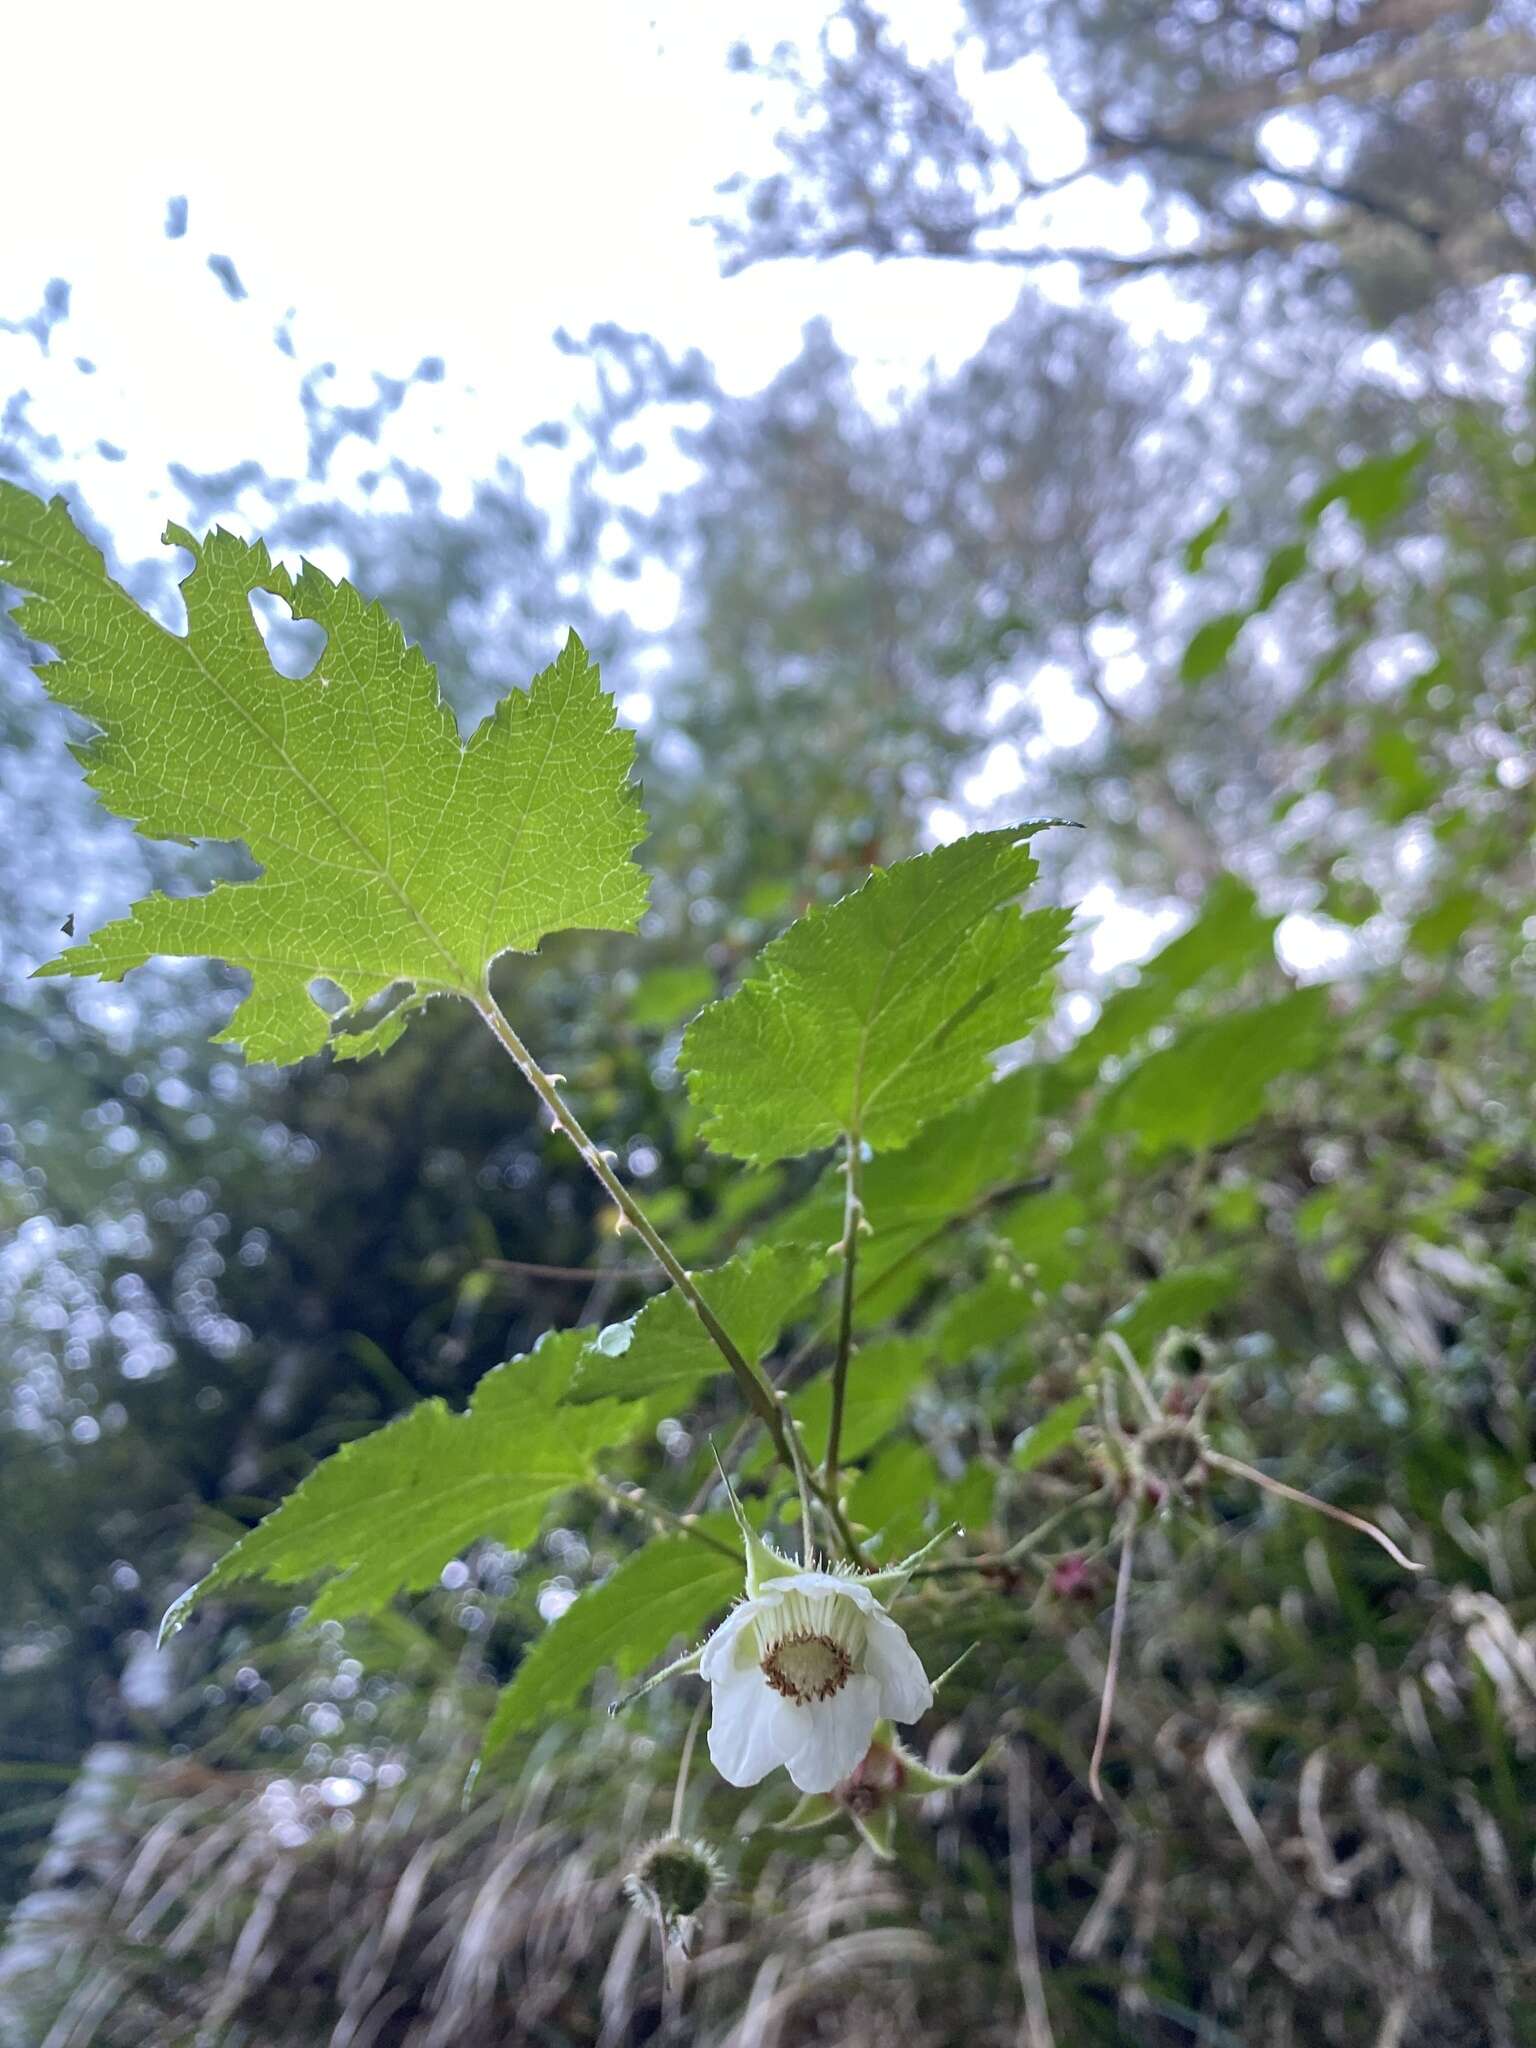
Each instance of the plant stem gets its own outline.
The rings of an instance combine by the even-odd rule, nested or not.
[[[1416,1575],[1426,1568],[1405,1554],[1379,1526],[1368,1520],[1266,1474],[1256,1467],[1206,1447],[1202,1453],[1206,1463],[1267,1490],[1283,1499],[1318,1512],[1372,1539],[1403,1569]]]
[[[1101,1769],[1111,1727],[1123,1649],[1123,1638],[1133,1570],[1137,1520],[1134,1507],[1130,1512],[1120,1557],[1112,1617],[1110,1643],[1100,1710],[1088,1775],[1089,1788],[1095,1800],[1103,1804]]]
[[[984,1572],[1015,1564],[1040,1548],[1048,1536],[1074,1515],[1093,1506],[1108,1496],[1110,1489],[1106,1484],[1088,1494],[1069,1500],[1007,1549],[999,1553],[919,1565],[914,1571],[913,1578],[951,1576],[972,1571]]]
[[[852,1131],[846,1136],[844,1220],[841,1248],[843,1267],[837,1350],[832,1369],[830,1420],[824,1470],[824,1491],[830,1502],[837,1500],[840,1450],[848,1372],[851,1359],[856,1288],[858,1238],[864,1227],[859,1175],[862,1142]]]
[[[589,1482],[593,1489],[612,1504],[645,1519],[652,1519],[679,1532],[736,1561],[739,1556],[738,1550],[702,1529],[689,1519],[656,1501],[642,1491],[627,1493],[610,1482],[594,1476]]]
[[[691,1762],[698,1733],[709,1698],[708,1692],[697,1703],[686,1733],[676,1780],[670,1822],[670,1834],[675,1837],[680,1835]]]
[[[768,1385],[741,1352],[701,1294],[694,1281],[616,1173],[607,1155],[595,1144],[520,1038],[486,986],[474,1000],[480,1015],[618,1209],[692,1309],[729,1368],[749,1406],[768,1429],[781,1460],[793,1471],[793,1459],[785,1437],[782,1417]]]

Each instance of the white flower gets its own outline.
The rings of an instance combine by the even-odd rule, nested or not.
[[[869,1748],[877,1720],[912,1722],[929,1709],[932,1687],[902,1628],[881,1608],[869,1583],[840,1573],[788,1569],[760,1580],[749,1571],[749,1594],[704,1646],[697,1669],[713,1690],[709,1753],[720,1774],[737,1787],[753,1786],[782,1763],[802,1793],[827,1793],[856,1768]]]

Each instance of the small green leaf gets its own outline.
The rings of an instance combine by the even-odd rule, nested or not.
[[[1187,572],[1195,574],[1200,572],[1210,551],[1225,535],[1231,524],[1231,506],[1223,506],[1213,518],[1186,543],[1183,553],[1183,565]]]
[[[1432,444],[1426,436],[1395,454],[1375,456],[1341,470],[1321,487],[1303,510],[1304,522],[1314,526],[1329,505],[1340,501],[1366,533],[1373,533],[1404,507],[1411,495],[1415,473]]]
[[[1256,603],[1256,610],[1266,610],[1281,592],[1305,572],[1308,565],[1308,553],[1305,543],[1293,542],[1282,546],[1272,553],[1266,565]]]
[[[1232,985],[1254,966],[1274,963],[1272,937],[1278,920],[1260,914],[1252,888],[1232,874],[1222,874],[1211,885],[1192,925],[1143,964],[1134,983],[1109,995],[1095,1024],[1059,1063],[1055,1071],[1075,1087],[1091,1079],[1106,1059],[1122,1056],[1172,1013],[1180,997],[1198,986],[1211,989]]]
[[[1147,1057],[1105,1098],[1097,1118],[1100,1131],[1132,1133],[1144,1161],[1181,1146],[1197,1151],[1226,1142],[1260,1117],[1269,1087],[1283,1074],[1308,1070],[1323,1053],[1328,1004],[1324,987],[1303,988],[1273,1003],[1191,1027],[1170,1046]]]
[[[1187,685],[1195,685],[1204,681],[1224,666],[1241,631],[1251,615],[1248,611],[1227,611],[1207,621],[1191,636],[1181,659],[1179,673],[1181,681]]]
[[[694,1539],[680,1536],[653,1539],[596,1585],[580,1593],[569,1609],[536,1638],[500,1698],[486,1731],[482,1754],[490,1757],[512,1734],[539,1726],[576,1703],[601,1670],[612,1667],[621,1681],[632,1678],[680,1636],[692,1639],[710,1619],[743,1592],[744,1568],[740,1557],[723,1556]],[[736,1541],[733,1523],[721,1515],[699,1523],[700,1529],[729,1544]]]
[[[464,744],[428,665],[381,609],[306,563],[296,578],[256,546],[219,530],[200,543],[175,526],[165,536],[194,557],[184,585],[187,635],[169,633],[108,576],[101,556],[66,511],[0,481],[0,573],[27,596],[15,615],[20,630],[61,657],[40,670],[48,692],[99,730],[80,755],[101,801],[149,837],[242,841],[263,870],[256,880],[181,898],[153,895],[39,972],[119,978],[156,955],[218,957],[252,973],[252,991],[223,1035],[254,1059],[295,1060],[324,1046],[330,1022],[309,991],[318,978],[337,984],[358,1007],[396,983],[473,996],[500,953],[534,950],[545,935],[574,927],[633,931],[646,904],[646,882],[631,857],[645,824],[629,780],[634,736],[615,726],[612,703],[576,636],[526,694],[511,692]],[[263,590],[327,632],[313,674],[295,681],[275,671],[250,606]],[[379,1048],[397,1028],[387,1020],[348,1055]]]
[[[575,1405],[611,1399],[658,1401],[684,1407],[702,1385],[726,1369],[721,1354],[684,1297],[671,1290],[652,1299],[627,1322],[608,1326],[583,1348],[566,1399]],[[701,1294],[750,1364],[757,1366],[830,1269],[826,1253],[790,1245],[766,1247],[695,1277]]]
[[[1022,914],[1014,903],[1038,874],[1023,827],[974,835],[874,874],[858,892],[797,922],[763,951],[750,976],[731,997],[704,1010],[685,1033],[681,1059],[710,1144],[747,1160],[766,1161],[810,1151],[851,1133],[878,1151],[907,1144],[924,1124],[960,1104],[988,1079],[988,1054],[1024,1036],[1044,1010],[1070,917],[1058,909]]]
[[[1088,1395],[1077,1395],[1063,1401],[1049,1411],[1041,1421],[1023,1433],[1014,1446],[1010,1462],[1016,1470],[1029,1470],[1042,1463],[1064,1448],[1072,1439],[1081,1423],[1090,1412],[1091,1401]]]
[[[224,1586],[249,1577],[294,1584],[328,1572],[338,1573],[310,1608],[310,1620],[376,1611],[397,1593],[434,1585],[443,1565],[476,1539],[494,1539],[516,1549],[532,1543],[553,1500],[589,1478],[595,1453],[629,1435],[639,1411],[609,1401],[581,1411],[556,1408],[582,1346],[581,1332],[547,1336],[533,1353],[496,1367],[479,1383],[466,1413],[454,1415],[441,1400],[427,1400],[364,1439],[343,1445],[173,1605],[162,1628],[173,1630],[193,1607]]]

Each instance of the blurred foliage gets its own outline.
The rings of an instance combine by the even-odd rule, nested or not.
[[[837,1187],[805,1165],[737,1175],[701,1151],[674,1069],[678,1026],[793,914],[920,844],[937,805],[1078,817],[1049,853],[1053,894],[1182,915],[1179,936],[1107,985],[1075,956],[1071,1001],[987,1114],[926,1145],[930,1208],[868,1175],[867,1410],[850,1429],[850,1513],[897,1548],[956,1518],[985,1573],[934,1572],[901,1611],[935,1671],[976,1641],[920,1745],[940,1768],[1004,1750],[961,1794],[902,1807],[897,1866],[876,1866],[849,1831],[788,1837],[783,1782],[742,1798],[695,1772],[686,1825],[727,1850],[730,1880],[679,1992],[620,1880],[665,1819],[692,1694],[664,1693],[617,1725],[582,1703],[541,1736],[518,1726],[464,1797],[495,1685],[517,1672],[569,1701],[558,1631],[636,1550],[635,1481],[678,1511],[704,1500],[740,1412],[723,1386],[663,1423],[600,1506],[570,1507],[524,1552],[482,1544],[397,1610],[307,1633],[289,1592],[242,1589],[155,1657],[148,1640],[164,1602],[325,1453],[432,1393],[460,1406],[486,1370],[551,1327],[630,1315],[655,1278],[472,1019],[432,1007],[384,1062],[271,1075],[206,1045],[232,984],[201,971],[143,977],[132,1006],[16,986],[1,1011],[0,1292],[5,1369],[0,1870],[18,1912],[0,1966],[0,2006],[22,2045],[220,2042],[1016,2041],[1032,1955],[1059,2041],[1519,2044],[1533,2035],[1536,1581],[1530,1522],[1532,1301],[1536,478],[1527,395],[1490,371],[1470,400],[1437,373],[1484,334],[1438,216],[1432,269],[1356,238],[1258,252],[1301,310],[1265,333],[1266,300],[1210,280],[1209,387],[1175,346],[1133,347],[1114,316],[1023,301],[971,364],[891,410],[868,409],[827,332],[754,398],[613,329],[588,338],[599,394],[558,533],[507,465],[460,520],[415,476],[404,513],[326,497],[327,436],[368,430],[318,409],[315,479],[184,479],[196,522],[265,500],[279,546],[335,546],[431,653],[462,716],[539,663],[567,616],[607,660],[634,660],[658,708],[643,741],[657,907],[639,947],[563,939],[503,994],[692,1262],[837,1224]],[[1304,10],[1225,11],[1220,36],[1110,10],[970,8],[998,61],[1047,15],[1067,96],[1122,137],[1209,95],[1285,74]],[[1217,1450],[1382,1524],[1430,1570],[1412,1582],[1360,1536],[1212,1465],[1185,1500],[1149,1470],[1102,1808],[1086,1790],[1119,1550],[1099,1337],[1128,1343],[1171,1419],[1202,1400]],[[89,836],[29,689],[6,672],[4,776],[30,855],[0,854],[14,956],[30,961],[69,911],[104,908],[100,867],[181,857]],[[1431,198],[1471,222],[1469,147],[1512,182],[1492,203],[1516,233],[1524,136],[1509,80],[1443,73],[1347,132],[1348,174],[1412,207],[1443,123],[1453,169]],[[641,514],[612,500],[623,423],[684,404],[697,481]],[[685,609],[660,650],[584,594],[616,528],[635,557],[677,569]],[[1339,71],[1420,57],[1438,22],[1489,38],[1522,25],[1416,8],[1339,11]],[[1252,172],[1130,150],[1216,228],[1247,227]],[[63,466],[13,407],[0,470],[36,484]],[[1394,374],[1370,375],[1349,341],[1358,312],[1393,323]],[[790,1384],[811,1438],[824,1422],[808,1323]],[[895,133],[883,57],[865,76],[877,142]],[[74,1825],[67,1793],[107,1788]]]

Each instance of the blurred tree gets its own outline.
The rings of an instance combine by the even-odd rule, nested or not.
[[[719,227],[729,267],[787,255],[925,256],[1036,268],[1071,254],[1100,282],[1154,270],[1177,273],[1262,263],[1327,301],[1353,304],[1378,325],[1510,274],[1529,276],[1536,261],[1536,222],[1531,213],[1530,79],[1536,52],[1530,8],[1472,0],[1365,0],[1345,6],[1204,0],[1164,7],[1030,0],[967,0],[955,56],[931,63],[908,53],[893,14],[849,0],[824,29],[814,64],[783,44],[760,62],[742,44],[734,61],[795,95],[795,117],[778,138],[784,169],[725,187],[740,198]],[[1041,231],[1054,201],[1129,181],[1145,196],[1149,234],[1144,248],[1126,251]],[[1061,173],[1040,172],[1034,119],[1043,91],[1064,101],[1083,136],[1082,162]]]

